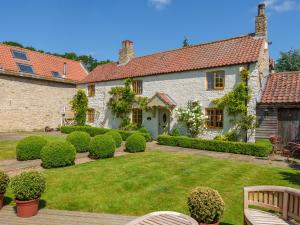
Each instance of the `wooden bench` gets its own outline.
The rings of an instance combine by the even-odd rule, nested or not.
[[[244,224],[247,225],[295,225],[294,221],[300,221],[300,190],[292,188],[287,187],[275,186],[255,186],[251,187],[244,187]],[[250,205],[272,211],[273,213],[268,212],[256,209],[249,208]]]
[[[197,221],[190,217],[186,215],[177,212],[165,211],[157,211],[159,212],[154,212],[143,216],[136,219],[126,224],[127,225],[200,225]]]

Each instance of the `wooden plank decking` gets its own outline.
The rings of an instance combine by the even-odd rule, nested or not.
[[[123,225],[137,218],[138,217],[131,216],[117,215],[105,214],[91,213],[72,211],[57,210],[47,209],[41,209],[37,215],[33,217],[29,218],[20,218],[16,216],[14,208],[11,206],[6,206],[0,210],[0,225],[22,225],[26,224],[31,225]]]

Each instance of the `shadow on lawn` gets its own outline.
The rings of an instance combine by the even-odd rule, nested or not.
[[[281,176],[282,174],[283,180],[286,180],[294,184],[299,185],[300,185],[300,172],[295,173],[285,172],[280,172]]]

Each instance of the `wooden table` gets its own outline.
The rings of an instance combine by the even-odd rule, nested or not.
[[[190,217],[186,215],[177,212],[167,211],[157,211],[159,212],[154,212],[143,216],[136,219],[135,220],[128,223],[126,225],[176,225],[200,225],[197,221]]]

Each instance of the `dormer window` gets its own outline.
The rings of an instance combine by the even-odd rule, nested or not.
[[[32,66],[27,64],[19,64],[18,62],[17,66],[18,65],[20,72],[29,73],[34,74],[34,72]]]
[[[21,51],[17,50],[12,50],[13,57],[17,59],[24,60],[29,60],[27,56],[26,52]]]
[[[58,78],[60,78],[61,77],[60,73],[56,71],[52,71],[52,76]]]

